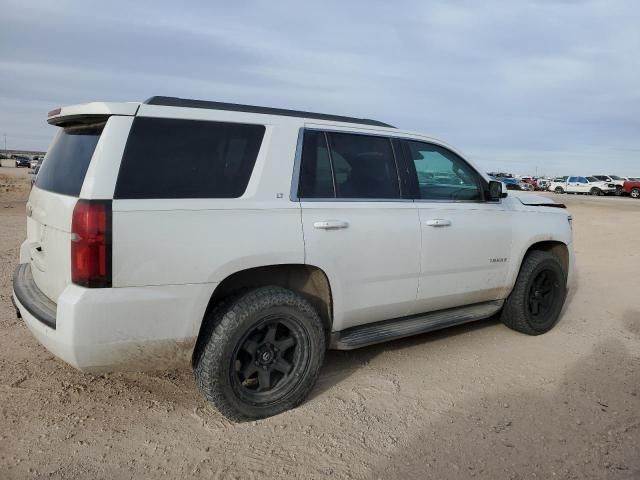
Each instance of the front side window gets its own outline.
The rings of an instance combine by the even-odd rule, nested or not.
[[[252,173],[266,128],[261,125],[241,124],[194,120],[142,117],[138,117],[133,122],[120,167],[114,198],[120,199],[203,198],[238,198],[244,193]]]
[[[416,171],[420,199],[461,201],[483,201],[482,185],[477,172],[456,154],[440,146],[428,143],[415,141],[407,141],[407,149]]]

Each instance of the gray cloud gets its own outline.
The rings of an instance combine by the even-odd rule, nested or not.
[[[45,148],[54,131],[44,123],[46,111],[59,105],[96,100],[131,101],[159,94],[303,109],[379,118],[404,128],[421,131],[452,143],[487,169],[511,170],[521,173],[545,172],[550,174],[601,172],[640,175],[640,61],[636,60],[640,44],[640,4],[634,1],[534,1],[512,2],[493,0],[482,2],[459,1],[421,2],[244,2],[235,4],[156,2],[4,2],[0,31],[0,133],[5,132],[14,147]]]

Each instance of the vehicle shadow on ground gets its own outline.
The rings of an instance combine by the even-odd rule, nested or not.
[[[499,316],[495,315],[487,319],[418,335],[348,351],[330,350],[326,352],[325,359],[318,382],[311,393],[309,399],[314,398],[333,388],[367,365],[376,357],[385,352],[406,349],[420,345],[427,345],[486,328],[500,323]]]
[[[640,478],[640,357],[631,355],[620,340],[607,340],[596,344],[591,354],[572,365],[558,381],[535,379],[536,387],[511,393],[474,397],[443,412],[424,411],[424,423],[413,421],[406,437],[370,471],[369,478],[437,479],[460,478],[620,478],[625,479]]]

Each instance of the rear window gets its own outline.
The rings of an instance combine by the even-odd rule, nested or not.
[[[244,193],[252,173],[265,131],[265,126],[204,121],[140,117],[134,120],[122,160],[114,196],[118,199],[169,198],[237,198]]]
[[[77,127],[68,127],[59,131],[56,136],[46,155],[38,174],[35,186],[41,189],[65,195],[77,197],[80,193],[88,167],[105,124],[105,123],[94,125],[85,125]]]

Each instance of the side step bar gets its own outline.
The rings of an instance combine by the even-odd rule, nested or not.
[[[374,344],[433,331],[445,328],[491,317],[501,309],[504,301],[499,300],[432,312],[415,316],[405,317],[352,327],[345,330],[331,333],[330,349],[349,350]]]

